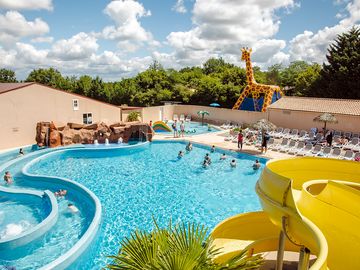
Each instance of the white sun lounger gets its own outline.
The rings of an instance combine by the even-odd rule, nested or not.
[[[180,120],[181,121],[185,121],[185,116],[186,115],[182,114],[181,113],[179,121]]]
[[[341,153],[341,149],[339,148],[334,148],[332,152],[328,157],[333,158],[340,158],[341,156],[340,157]]]
[[[329,157],[332,149],[332,148],[327,146],[325,147],[324,147],[323,151],[321,151],[318,155],[318,156],[325,157]]]
[[[352,137],[352,133],[350,132],[344,132],[344,136],[347,138],[351,138]]]
[[[283,147],[281,147],[279,151],[282,152],[287,152],[291,149],[296,145],[296,141],[295,140],[291,140],[288,145],[287,145]]]
[[[296,139],[296,138],[298,135],[298,129],[294,129],[287,135],[284,136],[287,138],[292,139]]]
[[[292,154],[294,155],[302,149],[304,148],[305,144],[303,141],[299,141],[296,146],[288,150],[288,154]]]
[[[344,151],[345,150],[353,150],[355,148],[356,150],[358,143],[359,145],[359,138],[352,138],[351,141],[350,141],[346,144],[343,146]]]
[[[176,121],[174,120],[178,121],[179,119],[178,120],[178,115],[176,114],[173,115],[173,120]]]
[[[307,156],[318,156],[321,151],[322,147],[322,146],[318,144],[316,145],[315,145],[313,149],[308,153],[304,154]]]
[[[285,138],[284,138],[281,143],[274,146],[272,150],[274,151],[278,151],[287,145],[289,140]]]
[[[297,137],[298,140],[301,141],[305,140],[307,133],[305,130],[301,130],[298,136]]]
[[[349,160],[353,160],[354,154],[355,153],[351,150],[346,150],[346,151],[343,157],[342,158],[342,159]]]
[[[312,151],[313,145],[311,143],[307,143],[304,148],[297,152],[296,155],[299,156],[304,156],[309,153],[310,153],[311,149]]]
[[[281,134],[283,130],[283,128],[282,127],[278,127],[275,131],[272,131],[268,134],[274,137],[279,136],[279,134]]]
[[[187,115],[185,120],[186,122],[190,122],[191,120],[191,115]]]

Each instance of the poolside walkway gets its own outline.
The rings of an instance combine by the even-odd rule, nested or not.
[[[152,140],[185,140],[197,143],[204,144],[212,146],[213,145],[220,148],[227,149],[233,151],[239,152],[241,151],[237,148],[237,144],[230,141],[225,141],[224,139],[226,135],[230,131],[226,130],[222,130],[222,131],[203,134],[183,137],[179,138],[175,138],[169,134],[165,135],[156,133]],[[287,158],[295,156],[284,153],[277,152],[269,150],[263,154],[256,148],[252,145],[246,145],[244,144],[241,152],[271,159],[278,158]]]

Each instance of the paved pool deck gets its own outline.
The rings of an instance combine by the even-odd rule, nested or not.
[[[227,149],[233,151],[246,153],[254,155],[271,159],[282,158],[289,158],[295,156],[284,153],[269,150],[265,153],[263,153],[253,145],[249,145],[243,144],[243,149],[240,151],[237,146],[236,141],[235,143],[230,141],[225,141],[226,134],[228,134],[230,130],[223,130],[216,132],[208,133],[197,135],[174,138],[172,134],[160,134],[156,133],[152,140],[187,140],[192,142],[204,144],[212,146],[213,145],[220,148]]]

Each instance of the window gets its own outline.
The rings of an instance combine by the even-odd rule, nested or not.
[[[79,100],[77,99],[73,99],[73,109],[74,111],[79,110]]]
[[[92,113],[84,113],[83,116],[83,124],[92,124]]]

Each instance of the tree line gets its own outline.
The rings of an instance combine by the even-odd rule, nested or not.
[[[131,78],[126,78],[112,82],[105,82],[99,77],[93,77],[86,75],[75,77],[64,76],[57,70],[53,68],[43,69],[34,69],[26,78],[25,82],[37,82],[67,91],[83,95],[117,105],[126,104],[136,106],[148,106],[159,105],[164,101],[176,101],[188,104],[208,105],[216,101],[223,107],[231,108],[247,84],[245,69],[226,62],[223,58],[210,58],[200,67],[187,67],[180,70],[164,69],[160,63],[155,61],[144,71]],[[284,67],[278,63],[269,67],[267,71],[263,71],[258,67],[254,66],[254,76],[258,83],[279,85],[288,96],[301,96],[360,99],[360,85],[359,81],[360,75],[360,27],[354,27],[349,31],[339,35],[330,47],[326,56],[328,62],[321,65],[314,63],[308,63],[304,61],[295,61]],[[8,69],[0,69],[0,82],[17,82],[15,72]]]

